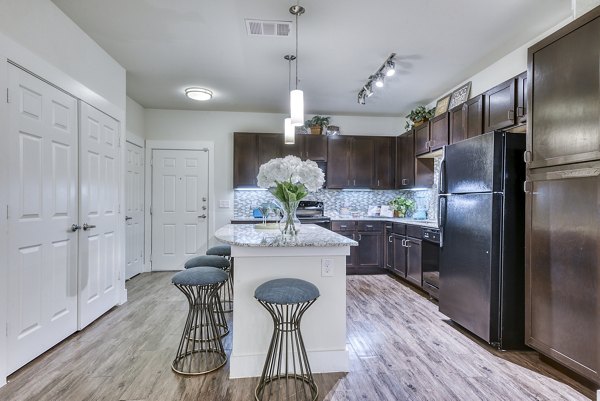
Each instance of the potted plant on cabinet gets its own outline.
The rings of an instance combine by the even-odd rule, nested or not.
[[[415,201],[402,196],[398,196],[390,201],[389,205],[394,211],[394,217],[406,217],[407,213],[413,210],[415,206]]]
[[[405,125],[405,129],[408,130],[414,127],[418,126],[432,118],[436,109],[434,108],[427,110],[424,106],[420,106],[408,113],[407,117],[412,123],[412,127],[408,120]]]
[[[305,127],[310,130],[311,134],[316,135],[321,135],[324,130],[326,129],[330,122],[330,117],[327,117],[316,115],[313,118],[305,121]]]

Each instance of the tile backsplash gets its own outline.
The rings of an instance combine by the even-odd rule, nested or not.
[[[440,165],[440,161],[436,158],[434,166],[434,185],[431,189],[421,190],[341,190],[323,189],[309,195],[304,199],[324,202],[326,215],[333,218],[340,217],[341,208],[346,207],[350,210],[366,215],[369,207],[386,204],[395,197],[401,195],[414,200],[416,204],[415,210],[426,210],[428,219],[435,219],[437,214],[437,187]],[[245,218],[252,217],[252,209],[262,203],[274,199],[270,192],[263,190],[234,190],[234,218]]]

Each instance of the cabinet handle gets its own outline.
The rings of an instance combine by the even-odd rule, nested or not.
[[[405,242],[407,240],[403,239],[401,241],[401,246],[405,247],[405,245],[406,247]]]
[[[510,120],[514,120],[514,110],[508,110],[508,119]]]
[[[353,185],[356,186],[356,181],[354,178],[353,183]]]
[[[309,154],[307,150],[306,153],[306,159],[309,159]]]
[[[429,141],[426,141],[425,143],[425,147],[428,148],[429,148]]]
[[[407,185],[408,183],[408,179],[402,179],[402,185]]]
[[[378,178],[377,183],[378,188],[380,185],[380,181]]]
[[[432,147],[434,147],[435,141],[436,140],[433,140],[429,141],[429,145],[430,149]]]
[[[524,162],[527,163],[531,162],[531,153],[532,155],[531,151],[525,151],[524,154]]]
[[[391,243],[393,242],[391,234],[388,239],[388,242]]]
[[[358,241],[361,241],[362,239],[362,235],[360,234],[358,234]]]
[[[405,240],[405,244],[404,246],[408,248],[409,248],[411,247],[410,242],[409,240]]]
[[[523,117],[525,114],[525,108],[520,106],[518,107],[517,108],[517,117]]]

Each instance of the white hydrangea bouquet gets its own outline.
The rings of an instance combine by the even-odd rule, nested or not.
[[[306,197],[309,192],[315,192],[323,186],[324,182],[324,173],[313,160],[302,161],[300,158],[293,156],[287,156],[284,158],[275,158],[260,166],[259,172],[257,178],[259,187],[268,189],[279,202],[284,215],[280,223],[280,229],[284,235],[295,236],[299,229],[299,221],[296,216],[296,210],[300,200]]]

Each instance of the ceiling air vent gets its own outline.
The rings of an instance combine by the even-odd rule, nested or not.
[[[271,36],[288,37],[291,30],[292,21],[280,21],[260,20],[246,19],[245,22],[246,22],[247,34],[250,36]]]

